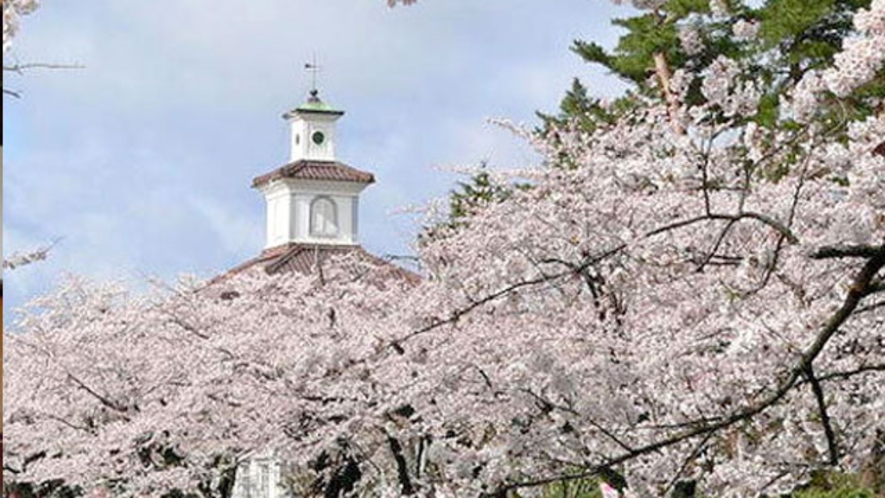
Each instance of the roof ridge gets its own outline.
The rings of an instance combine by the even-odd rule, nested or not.
[[[265,250],[260,255],[245,262],[210,280],[210,285],[222,282],[236,274],[254,267],[261,267],[266,274],[294,271],[307,274],[318,271],[328,263],[328,258],[350,253],[365,261],[384,269],[383,273],[411,284],[415,284],[421,281],[422,277],[417,273],[411,270],[370,252],[361,245],[348,245],[305,243],[290,243]],[[314,252],[313,261],[307,261],[303,259],[308,251]],[[277,247],[281,248],[281,252],[276,252]]]
[[[273,261],[265,266],[265,271],[270,274],[276,271],[306,248],[304,246],[296,244],[287,250],[281,255],[277,257],[275,261]]]
[[[375,182],[374,174],[359,169],[339,161],[301,159],[288,163],[269,172],[253,178],[252,187],[259,187],[274,180],[285,178],[300,178],[310,180],[323,180],[352,182],[370,184]]]

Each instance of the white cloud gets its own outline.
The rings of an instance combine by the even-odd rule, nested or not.
[[[216,239],[220,241],[223,250],[229,253],[241,255],[253,253],[260,247],[264,236],[264,226],[260,219],[256,219],[255,213],[244,213],[229,204],[220,203],[216,198],[192,198],[186,200],[191,208],[200,215],[214,234]]]

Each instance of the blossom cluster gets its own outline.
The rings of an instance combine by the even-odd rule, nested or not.
[[[882,48],[885,43],[885,0],[872,0],[869,9],[861,9],[854,18],[854,24],[857,30],[855,35],[844,40],[842,51],[836,55],[834,65],[822,71],[813,70],[806,73],[802,81],[797,85],[793,94],[797,116],[807,117],[817,98],[814,94],[827,91],[840,98],[845,97],[874,78],[885,65]]]
[[[4,56],[11,47],[12,41],[18,31],[19,25],[20,17],[32,13],[39,5],[39,0],[5,0],[3,3],[3,52]]]

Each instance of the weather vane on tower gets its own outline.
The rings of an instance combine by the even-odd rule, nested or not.
[[[305,70],[310,71],[312,75],[312,86],[310,91],[311,97],[316,97],[318,93],[317,82],[317,76],[322,67],[318,65],[315,52],[312,57],[312,61],[304,64]]]

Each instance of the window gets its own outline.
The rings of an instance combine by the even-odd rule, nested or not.
[[[273,458],[261,457],[261,458],[249,460],[240,464],[236,470],[235,485],[231,498],[279,498],[284,495],[279,494],[278,485],[280,477],[278,464]]]
[[[265,461],[260,461],[258,464],[257,489],[255,494],[255,498],[271,498],[270,467],[269,463]]]
[[[318,237],[334,237],[338,235],[337,207],[333,200],[327,197],[316,197],[311,204],[310,213],[310,230],[311,236]]]
[[[236,482],[235,484],[236,488],[233,496],[237,498],[252,498],[253,493],[252,490],[252,485],[250,469],[248,462],[239,466],[236,471]]]

